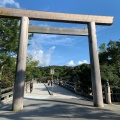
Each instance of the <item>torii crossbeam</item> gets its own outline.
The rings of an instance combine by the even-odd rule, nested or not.
[[[65,35],[80,36],[88,36],[88,29],[86,28],[82,29],[78,29],[64,28],[49,27],[39,26],[35,26],[29,25],[28,33],[29,31],[29,33],[33,33],[48,34],[52,34],[61,35]]]

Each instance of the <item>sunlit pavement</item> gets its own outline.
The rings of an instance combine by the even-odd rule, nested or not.
[[[11,111],[11,103],[8,103],[1,108],[0,109],[0,120],[79,120],[94,119],[98,119],[119,120],[120,118],[120,105],[106,105],[106,103],[104,108],[99,108],[93,107],[93,102],[85,99],[78,95],[76,95],[73,93],[63,88],[56,85],[53,86],[53,89],[51,86],[47,86],[47,84],[39,84],[35,83],[34,86],[33,92],[31,94],[28,89],[27,93],[25,93],[24,102],[24,109],[18,112],[15,112]],[[49,92],[53,92],[53,95],[50,95]]]

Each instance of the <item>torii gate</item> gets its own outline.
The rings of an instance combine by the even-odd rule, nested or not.
[[[4,8],[0,7],[0,17],[5,17],[16,18],[20,19],[21,17],[21,24],[19,42],[19,46],[17,58],[16,73],[14,88],[13,101],[13,109],[14,111],[18,111],[23,109],[23,105],[24,87],[25,76],[26,66],[26,58],[28,39],[28,29],[29,19],[34,20],[50,21],[61,22],[74,23],[83,24],[87,24],[88,26],[88,30],[86,29],[81,30],[79,29],[56,28],[40,27],[29,26],[29,32],[43,33],[50,34],[56,34],[73,35],[84,36],[88,35],[89,41],[89,48],[90,58],[91,70],[92,84],[93,94],[93,98],[94,106],[98,107],[102,107],[104,106],[103,101],[102,91],[101,80],[99,64],[98,53],[97,47],[96,30],[96,25],[112,25],[113,21],[113,17],[109,16],[97,16],[89,15],[69,14],[61,13],[49,12],[35,11],[29,10],[25,10],[8,8]]]

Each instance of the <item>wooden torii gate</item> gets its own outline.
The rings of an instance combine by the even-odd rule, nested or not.
[[[23,109],[23,105],[24,87],[25,76],[26,66],[26,58],[28,39],[28,29],[29,27],[29,32],[35,32],[39,33],[39,32],[43,33],[52,34],[62,34],[83,36],[88,35],[89,41],[89,48],[90,58],[91,70],[92,84],[93,94],[93,98],[94,106],[98,107],[102,107],[104,106],[103,101],[102,91],[101,80],[99,64],[98,53],[97,47],[96,30],[96,25],[112,25],[113,21],[113,17],[109,16],[96,16],[90,15],[70,14],[61,13],[49,12],[35,11],[29,10],[25,10],[8,8],[4,8],[0,7],[0,17],[5,17],[16,18],[21,19],[20,29],[19,46],[17,58],[16,73],[14,88],[13,101],[13,109],[14,111],[18,111]],[[51,28],[39,27],[32,26],[28,26],[29,22],[29,19],[32,20],[52,21],[59,22],[75,23],[80,24],[87,24],[88,28],[88,32],[87,29],[80,30],[80,29]]]

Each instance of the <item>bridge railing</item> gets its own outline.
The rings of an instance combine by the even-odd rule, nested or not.
[[[111,101],[114,102],[120,102],[120,89],[112,90],[111,88]]]
[[[80,90],[80,86],[79,88],[76,83],[72,82],[68,82],[67,80],[67,82],[61,81],[56,81],[55,84],[59,84],[58,85],[67,89],[75,93],[89,98],[92,99],[94,97],[92,95],[85,93],[84,92]]]
[[[13,87],[9,87],[1,90],[0,102],[8,99],[13,95]]]
[[[7,101],[9,98],[13,96],[13,91],[14,87],[7,87],[9,88],[1,89],[0,92],[0,103],[3,101]],[[30,81],[26,82],[25,81],[24,92],[28,92],[30,89]],[[36,82],[34,81],[33,81],[34,83]]]
[[[75,83],[71,82],[66,82],[62,81],[64,82],[60,81],[57,81],[54,83],[58,84],[58,85],[70,90],[76,93],[76,94],[80,94],[81,95],[92,99],[93,97],[92,93],[88,94],[83,92],[83,91],[80,90],[80,87],[76,86]],[[120,102],[120,89],[113,90],[111,87],[111,101],[114,102]],[[103,87],[103,99],[105,102],[106,97],[105,99],[105,87]]]
[[[60,85],[72,91],[75,91],[75,84],[72,82],[64,82]]]
[[[110,88],[110,89],[111,102],[120,102],[120,88],[115,88],[117,89],[113,88]],[[105,93],[106,95],[105,90],[106,87],[104,85],[103,90],[103,98],[106,103],[106,96]]]

